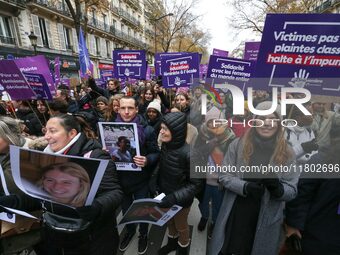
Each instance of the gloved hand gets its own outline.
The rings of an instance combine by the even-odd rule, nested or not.
[[[174,205],[176,204],[177,200],[174,194],[170,193],[172,194],[167,195],[163,198],[161,202],[158,206],[158,207],[163,208],[170,208]]]
[[[85,206],[76,208],[76,210],[81,218],[87,221],[92,222],[96,220],[99,216],[101,212],[101,208],[102,206],[98,203],[94,203],[93,205]]]
[[[310,152],[314,151],[318,150],[318,144],[316,143],[316,139],[313,139],[313,140],[303,143],[301,143],[301,145],[305,153],[312,153]]]
[[[264,194],[264,190],[265,190],[262,184],[254,182],[247,182],[244,186],[244,193],[248,196],[252,196],[256,198],[260,198]]]
[[[278,178],[267,178],[262,180],[262,184],[266,187],[272,196],[277,197],[281,197],[283,194],[284,190],[283,186],[279,180]]]

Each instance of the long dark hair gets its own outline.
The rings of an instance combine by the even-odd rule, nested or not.
[[[60,125],[69,133],[72,129],[76,129],[77,133],[83,132],[86,136],[87,138],[92,139],[96,139],[96,135],[86,120],[86,116],[82,114],[78,113],[80,114],[59,114],[52,117],[53,118],[58,118],[60,121]]]

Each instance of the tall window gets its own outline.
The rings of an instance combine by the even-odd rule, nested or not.
[[[43,46],[47,48],[49,47],[48,38],[47,33],[46,26],[44,18],[39,18],[39,24],[42,40]]]
[[[95,51],[96,55],[100,55],[100,38],[99,37],[95,37]]]
[[[66,49],[71,50],[72,50],[72,44],[71,33],[71,29],[67,27],[64,27],[64,34],[66,46]]]
[[[110,43],[107,39],[106,42],[106,46],[107,58],[111,58],[111,54],[112,54],[110,47]]]
[[[12,35],[10,22],[10,18],[8,17],[0,16],[0,41],[5,44],[15,44],[15,40]]]
[[[104,13],[103,16],[104,30],[108,29],[107,28],[107,17]]]

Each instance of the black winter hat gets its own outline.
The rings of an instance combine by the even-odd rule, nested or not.
[[[171,143],[171,147],[180,147],[185,143],[187,132],[187,119],[186,114],[185,114],[181,112],[171,112],[162,117],[162,121],[169,129],[171,133],[173,139],[169,142],[169,146]]]

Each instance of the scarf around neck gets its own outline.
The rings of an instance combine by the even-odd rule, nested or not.
[[[68,149],[78,140],[81,135],[81,133],[78,133],[65,147],[60,150],[56,152],[53,151],[50,147],[50,145],[47,146],[44,150],[44,152],[56,154],[62,154]]]

